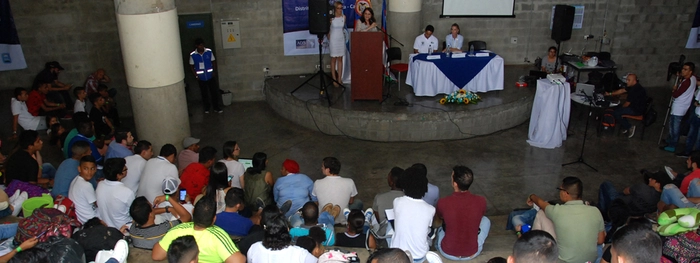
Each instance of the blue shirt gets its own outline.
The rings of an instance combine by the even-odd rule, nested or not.
[[[251,220],[242,216],[236,212],[228,212],[224,211],[216,215],[216,220],[214,224],[219,227],[226,231],[230,235],[238,236],[242,237],[248,235],[249,231],[253,224]]]
[[[293,174],[289,174],[279,178],[275,183],[273,190],[274,198],[279,207],[286,201],[291,199],[292,203],[291,209],[286,213],[286,217],[290,216],[300,209],[307,201],[315,201],[318,199],[314,196],[312,196],[313,186],[313,182],[306,174]]]
[[[289,231],[290,235],[295,242],[298,237],[305,236],[309,235],[310,226],[308,229],[305,225],[300,227],[295,227],[290,229]],[[324,246],[331,246],[335,245],[335,234],[333,226],[329,227],[322,226],[318,226],[320,227],[325,231],[326,235],[326,239],[327,240],[322,243]]]
[[[201,55],[196,49],[190,53],[190,63],[194,68],[199,80],[204,81],[210,80],[213,76],[213,62],[211,62],[215,60],[213,53],[209,48],[205,48],[203,53]]]
[[[462,35],[458,34],[456,39],[452,37],[452,34],[448,34],[446,37],[446,45],[450,46],[452,48],[462,49],[464,39]]]
[[[71,140],[68,145],[68,148],[71,149],[74,143],[78,141],[85,141],[89,143],[91,151],[92,151],[92,155],[95,159],[98,164],[101,164],[103,158],[100,154],[94,143],[91,140],[80,134],[78,134],[72,139]]]
[[[105,159],[114,158],[125,158],[125,157],[133,155],[133,152],[123,145],[113,140],[109,145],[108,149],[105,155]]]
[[[54,198],[58,195],[68,196],[69,189],[70,185],[73,180],[79,173],[78,169],[79,165],[79,161],[72,158],[70,158],[63,161],[59,166],[57,170],[55,175],[53,188],[51,194]]]

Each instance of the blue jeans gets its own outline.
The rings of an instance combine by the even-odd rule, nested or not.
[[[7,224],[0,224],[0,239],[3,240],[8,238],[13,237],[16,235],[18,227],[18,223],[9,223]]]
[[[690,117],[689,120],[690,127],[686,141],[686,145],[684,153],[690,155],[694,148],[696,146],[700,147],[700,136],[697,135],[700,133],[700,118],[693,112]]]
[[[680,126],[683,116],[680,116],[670,115],[669,122],[669,133],[668,137],[666,141],[669,147],[675,148],[679,139],[680,135]]]
[[[458,257],[447,254],[443,251],[441,247],[441,243],[445,235],[445,233],[442,227],[437,230],[437,244],[436,246],[441,255],[447,259],[457,261],[461,261],[470,260],[478,256],[482,251],[484,242],[488,236],[491,224],[490,220],[484,215],[481,220],[479,225],[480,231],[477,238],[478,244],[478,248],[477,252],[473,255],[468,257]]]
[[[43,163],[42,166],[42,178],[49,179],[53,179],[55,176],[56,170],[52,164],[48,163]]]
[[[610,181],[605,181],[600,185],[598,195],[598,202],[597,206],[606,219],[607,218],[606,214],[608,208],[616,198],[623,195],[615,189],[613,185]]]
[[[614,109],[613,115],[617,123],[620,123],[622,129],[627,130],[631,127],[630,123],[629,122],[626,118],[622,118],[622,115],[637,115],[637,113],[629,107],[621,107],[621,106]]]
[[[522,225],[520,226],[527,224],[532,225],[535,217],[538,211],[534,209],[529,209],[527,210],[523,210],[513,211],[509,214],[509,218],[506,226],[506,230],[515,230],[515,226]]]
[[[329,214],[330,213],[324,211],[319,214],[318,223],[332,228],[334,225],[334,220],[333,216]],[[288,218],[288,219],[292,228],[296,227],[300,227],[304,222],[303,218],[302,218],[301,214],[297,213],[296,213],[292,215]]]
[[[680,208],[696,207],[695,204],[689,201],[682,193],[678,187],[673,184],[667,184],[664,188],[661,195],[661,201],[667,204],[672,204]],[[691,180],[687,194],[688,197],[700,197],[700,179],[695,179]]]

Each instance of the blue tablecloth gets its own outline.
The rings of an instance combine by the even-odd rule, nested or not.
[[[474,92],[488,92],[494,90],[503,90],[504,86],[504,62],[503,58],[493,53],[488,53],[488,56],[480,57],[449,58],[444,54],[434,54],[440,56],[440,59],[428,60],[426,54],[411,54],[409,60],[409,71],[406,78],[406,84],[411,85],[416,96],[434,96],[438,94],[448,94],[459,89],[465,89]]]
[[[437,68],[451,81],[458,87],[463,87],[473,79],[496,55],[495,53],[487,53],[490,55],[486,57],[473,57],[455,58],[447,57],[445,53],[432,54],[435,55],[440,55],[441,59],[428,60],[427,58],[428,54],[419,54],[413,57],[413,61],[418,60],[433,62]]]

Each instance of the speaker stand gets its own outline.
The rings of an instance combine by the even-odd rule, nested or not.
[[[319,86],[318,88],[321,96],[325,96],[327,100],[329,108],[332,104],[329,93],[327,87],[333,84],[333,82],[337,83],[342,90],[340,94],[345,93],[346,88],[342,83],[337,81],[333,79],[331,75],[323,71],[323,58],[322,49],[323,35],[319,33],[318,38],[318,45],[319,65],[320,65],[318,70],[315,74],[300,85],[294,89],[291,93],[292,94],[310,82],[314,77],[319,77]],[[330,78],[333,81],[327,84],[326,83],[326,77]]]

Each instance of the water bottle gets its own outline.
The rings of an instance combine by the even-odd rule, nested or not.
[[[432,54],[433,50],[432,45],[429,45],[428,54]]]
[[[470,45],[469,54],[472,55],[474,54],[474,46],[472,45]]]
[[[450,45],[447,45],[446,50],[447,57],[450,57],[451,50],[450,49]]]

